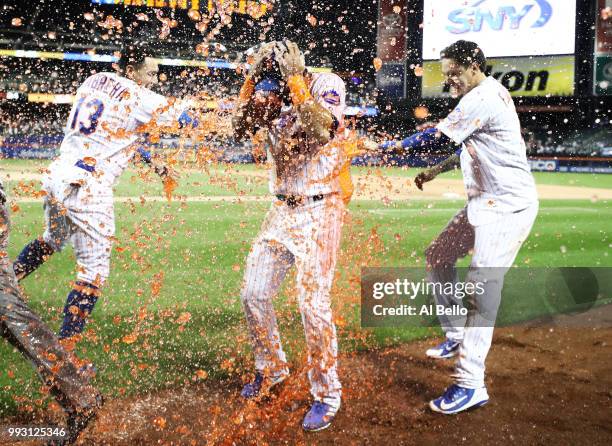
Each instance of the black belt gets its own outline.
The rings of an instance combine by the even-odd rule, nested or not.
[[[302,204],[306,201],[306,202],[310,201],[314,202],[319,201],[323,199],[325,195],[321,194],[310,196],[288,195],[281,194],[277,194],[276,197],[278,200],[282,201],[291,208],[294,208]]]

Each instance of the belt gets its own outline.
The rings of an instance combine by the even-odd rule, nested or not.
[[[302,204],[312,202],[316,202],[322,200],[325,196],[324,194],[320,194],[311,196],[287,195],[281,194],[277,194],[276,198],[284,203],[291,208],[294,208]]]

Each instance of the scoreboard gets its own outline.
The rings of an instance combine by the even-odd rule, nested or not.
[[[421,81],[423,97],[449,96],[450,92],[442,74],[439,61],[440,51],[450,44],[461,39],[476,42],[487,57],[487,73],[500,81],[513,96],[571,96],[575,93],[576,33],[577,2],[573,0],[424,0],[422,52],[423,66]]]
[[[265,15],[271,7],[268,1],[259,0],[261,1],[251,0],[91,0],[91,4],[104,5],[120,5],[136,7],[167,8],[193,10],[199,10],[206,7],[209,12],[221,7],[225,10],[231,9],[234,13],[247,14],[257,16]]]

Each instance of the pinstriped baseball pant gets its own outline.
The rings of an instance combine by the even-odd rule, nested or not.
[[[337,373],[337,337],[331,309],[330,294],[340,242],[341,229],[345,208],[338,194],[332,194],[319,201],[305,204],[292,208],[279,201],[274,202],[266,217],[259,235],[254,243],[247,259],[244,281],[241,296],[254,352],[256,369],[268,376],[272,376],[287,373],[286,357],[282,347],[272,300],[276,295],[289,269],[295,264],[297,271],[298,300],[305,333],[309,361],[308,374],[311,385],[311,393],[315,399],[331,398],[340,401],[341,386]]]
[[[10,226],[7,209],[4,205],[0,205],[0,333],[33,364],[45,382],[50,384],[50,389],[61,405],[68,411],[82,411],[96,406],[97,391],[91,385],[88,378],[78,373],[69,353],[63,348],[58,339],[48,327],[26,304],[22,299],[12,265],[6,253]]]
[[[61,181],[47,181],[43,186],[47,193],[44,204],[45,210],[46,229],[43,238],[55,251],[61,250],[69,240],[73,247],[78,266],[77,279],[92,284],[102,285],[109,275],[112,244],[115,228],[112,188],[93,182],[87,183],[81,186],[72,186]]]
[[[538,205],[534,204],[526,209],[516,213],[507,214],[495,222],[474,227],[468,222],[467,208],[460,210],[450,221],[447,226],[426,251],[429,281],[436,283],[457,282],[456,261],[473,251],[467,281],[483,283],[484,293],[474,295],[472,301],[473,307],[465,318],[440,316],[439,320],[447,338],[460,342],[459,353],[454,378],[459,385],[469,388],[479,388],[484,386],[485,360],[491,345],[494,324],[501,298],[505,273],[512,265],[523,243],[529,234],[538,212]],[[451,294],[435,294],[437,304],[448,306],[461,302]]]

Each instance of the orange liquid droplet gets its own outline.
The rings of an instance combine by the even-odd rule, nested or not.
[[[379,58],[378,57],[373,59],[373,65],[376,71],[379,71],[381,68],[383,64],[383,61]]]

